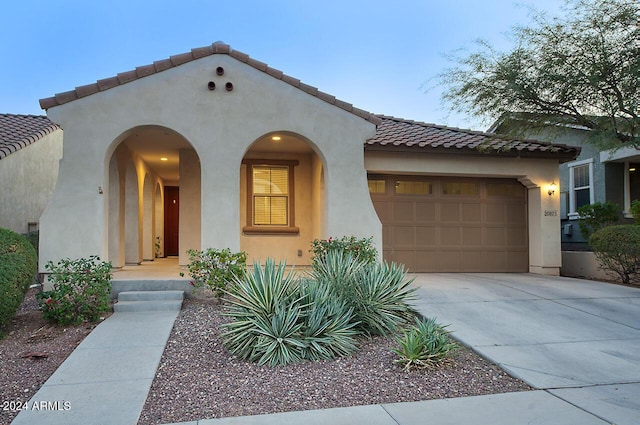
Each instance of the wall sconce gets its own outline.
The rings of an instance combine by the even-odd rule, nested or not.
[[[548,187],[548,195],[550,196],[554,195],[557,188],[555,181],[553,181]]]

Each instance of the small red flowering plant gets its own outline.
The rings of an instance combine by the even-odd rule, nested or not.
[[[343,253],[349,253],[355,258],[357,257],[358,261],[368,264],[374,263],[377,259],[378,253],[373,244],[373,237],[359,239],[354,236],[345,236],[340,238],[316,239],[312,241],[310,251],[312,254],[312,263],[315,263],[319,258],[324,257],[331,251],[339,251]]]
[[[207,288],[211,290],[216,298],[220,298],[224,295],[227,285],[235,279],[241,277],[245,270],[246,266],[246,252],[232,253],[228,248],[220,250],[212,248],[204,250],[199,250],[191,249],[187,251],[189,255],[190,261],[187,267],[191,279],[189,283],[194,289],[199,288]],[[184,272],[179,274],[184,277]]]
[[[55,264],[51,261],[45,265],[49,273],[48,279],[52,284],[52,289],[38,294],[39,306],[45,318],[52,322],[60,324],[77,324],[87,321],[97,321],[102,313],[109,311],[110,307],[111,277],[111,263],[102,261],[96,256],[72,260],[64,259]]]

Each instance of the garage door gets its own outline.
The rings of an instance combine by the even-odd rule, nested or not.
[[[412,272],[528,272],[528,244],[526,190],[516,179],[473,179],[441,177],[385,176],[369,175],[369,188],[374,205],[383,226],[383,256],[385,260],[405,264]]]

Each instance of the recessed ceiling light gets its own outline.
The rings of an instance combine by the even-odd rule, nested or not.
[[[168,158],[166,157],[161,157],[160,160],[163,161],[168,161]]]
[[[281,140],[281,136],[272,136],[271,140],[272,139],[274,141],[279,141]]]
[[[628,169],[630,170],[628,171],[633,172],[637,170],[635,169],[637,168],[633,167]]]

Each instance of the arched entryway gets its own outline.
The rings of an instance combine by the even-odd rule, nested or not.
[[[240,207],[241,249],[248,253],[248,262],[258,260],[263,262],[268,257],[286,261],[290,265],[308,265],[310,261],[310,244],[313,239],[324,237],[326,226],[326,199],[324,179],[325,163],[318,149],[312,142],[300,135],[292,132],[279,131],[265,134],[256,140],[245,153],[241,166],[240,179]]]
[[[176,234],[175,251],[169,254],[180,257],[180,264],[186,264],[186,249],[200,248],[200,208],[188,208],[189,204],[200,204],[200,165],[198,156],[191,144],[181,135],[167,128],[158,126],[138,126],[124,133],[116,140],[109,160],[108,213],[108,230],[107,234],[109,258],[115,268],[153,260],[157,257],[167,255],[166,235],[171,232]],[[167,223],[165,200],[168,192],[175,194],[180,193],[187,203],[175,212],[171,222]]]

